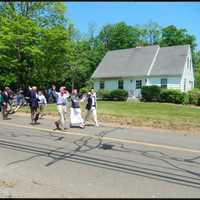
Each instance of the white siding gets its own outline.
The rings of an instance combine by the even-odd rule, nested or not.
[[[145,85],[145,78],[143,77],[139,77],[137,78],[125,78],[123,79],[124,83],[124,89],[128,91],[130,95],[131,95],[131,94],[136,96],[140,95],[140,89],[136,89],[136,80],[142,80],[142,86]],[[118,89],[118,80],[122,80],[120,79],[106,79],[108,80],[104,80],[104,89],[111,90]],[[100,80],[95,80],[94,83],[94,88],[95,90],[99,90],[100,88]]]
[[[148,77],[147,80],[147,85],[154,85],[161,86],[161,81],[162,77],[164,80],[166,77],[167,81],[167,88],[170,89],[179,89],[180,91],[181,87],[180,82],[181,81],[181,77],[176,77],[164,76],[160,76],[158,77]]]
[[[123,79],[124,83],[124,89],[128,91],[131,90],[135,90],[136,88],[136,80],[142,80],[142,85],[145,85],[145,78],[143,77],[139,77],[137,78],[125,78]],[[117,89],[118,89],[118,80],[123,80],[121,79],[110,79],[108,80],[104,80],[104,84],[105,88],[104,89],[112,90]],[[95,80],[94,83],[94,87],[97,91],[100,87],[100,80]]]
[[[181,81],[181,91],[184,91],[184,84],[186,78],[185,92],[186,92],[194,88],[194,80],[193,67],[191,55],[191,51],[189,48],[188,53],[188,54],[184,68],[184,69]],[[190,81],[193,84],[191,85],[190,86]]]
[[[109,80],[101,80],[104,81],[104,89],[111,90],[117,89],[118,87],[118,80],[113,80],[115,79],[111,80],[113,79]],[[94,80],[94,88],[96,91],[100,89],[100,80]]]
[[[104,87],[105,85],[105,89],[112,90],[119,88],[118,87],[118,81],[116,80],[105,80],[104,84],[105,83]]]
[[[99,86],[100,82],[99,80],[95,80],[94,83],[94,88],[97,92],[99,90]]]

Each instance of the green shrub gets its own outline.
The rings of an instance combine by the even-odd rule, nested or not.
[[[185,96],[183,104],[186,104],[184,105],[190,104],[189,100],[189,96],[188,93],[185,93]]]
[[[189,103],[192,104],[196,105],[200,105],[200,90],[198,89],[194,89],[190,91],[189,90],[188,95]]]
[[[142,86],[141,90],[142,100],[142,101],[151,102],[155,102],[160,100],[160,96],[161,88],[158,86],[154,86],[155,85],[151,86]]]
[[[121,89],[118,89],[111,91],[111,94],[112,100],[119,101],[126,101],[128,97],[128,92],[125,90]]]
[[[97,91],[97,98],[103,100],[112,100],[111,91],[109,90],[101,89]]]
[[[90,91],[90,89],[85,87],[84,87],[80,89],[80,93],[81,95],[85,94]]]
[[[171,89],[162,89],[160,95],[160,100],[161,102],[165,102],[179,104],[184,104],[185,98],[185,93],[181,92],[182,91]]]
[[[122,89],[110,90],[101,89],[97,91],[97,98],[103,100],[109,100],[122,101],[126,101],[128,97],[128,93],[127,91]]]

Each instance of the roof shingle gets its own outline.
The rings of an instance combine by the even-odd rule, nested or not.
[[[92,78],[110,78],[125,77],[146,76],[154,58],[159,47],[158,45],[136,48],[125,49],[119,50],[115,50],[107,52],[95,71],[92,76]],[[177,46],[164,47],[160,48],[154,64],[150,72],[149,76],[166,75],[181,75],[183,72],[184,63],[185,63],[189,45],[181,45]]]

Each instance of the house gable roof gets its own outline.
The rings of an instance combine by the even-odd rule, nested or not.
[[[111,78],[137,76],[145,76],[150,75],[148,76],[171,75],[182,75],[184,66],[188,52],[188,48],[190,48],[190,45],[184,45],[165,47],[159,48],[158,44],[153,46],[151,46],[136,48],[125,49],[119,50],[115,50],[107,52],[95,71],[92,76],[92,78]],[[152,63],[153,65],[150,71],[149,70]],[[155,62],[153,63],[154,58]]]
[[[151,64],[155,54],[159,46],[155,45],[156,46],[151,46],[138,48],[134,48],[118,50],[115,50],[107,52],[94,73],[93,72],[92,78],[100,78],[119,77],[126,77],[131,75],[138,76],[142,76],[146,74],[147,74],[149,67]]]
[[[188,52],[189,45],[182,45],[178,46],[173,46],[160,48],[160,49],[155,62],[151,71],[149,75],[151,76],[166,75],[182,75]]]

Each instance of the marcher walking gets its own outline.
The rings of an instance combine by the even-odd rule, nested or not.
[[[38,93],[38,95],[39,103],[38,101],[39,107],[39,113],[41,117],[41,119],[44,115],[44,107],[47,106],[47,102],[46,98],[40,90]]]
[[[60,87],[60,92],[55,92],[56,96],[57,111],[58,111],[59,116],[59,120],[56,121],[55,124],[56,125],[57,129],[62,130],[66,130],[67,128],[66,121],[67,105],[68,98],[69,96],[67,95],[64,87]]]
[[[2,110],[2,101],[3,103],[2,91],[0,89],[0,113]]]
[[[33,88],[29,88],[30,90],[30,98],[29,103],[31,111],[31,122],[32,124],[36,124],[39,117],[38,106],[39,108],[38,100],[39,102],[39,100],[37,92],[37,87],[35,86],[31,87]]]
[[[85,128],[83,121],[84,123],[84,121],[81,115],[80,102],[80,100],[77,93],[77,89],[73,89],[72,91],[71,100],[71,105],[70,120],[70,126],[72,127],[77,125],[81,128]]]
[[[84,121],[84,125],[88,119],[89,116],[92,115],[92,118],[95,123],[96,127],[100,126],[99,125],[97,119],[96,104],[96,94],[94,90],[93,88],[90,93],[89,91],[86,99],[87,99],[86,109],[86,113]]]
[[[17,112],[18,109],[25,104],[25,99],[24,98],[23,91],[21,90],[17,93],[16,100],[16,109],[15,107],[14,112]]]
[[[8,115],[10,110],[10,103],[9,105],[10,100],[10,96],[9,91],[10,91],[9,87],[5,87],[5,88],[2,94],[2,105],[1,103],[2,108],[2,112],[3,120],[7,120],[8,119]]]

